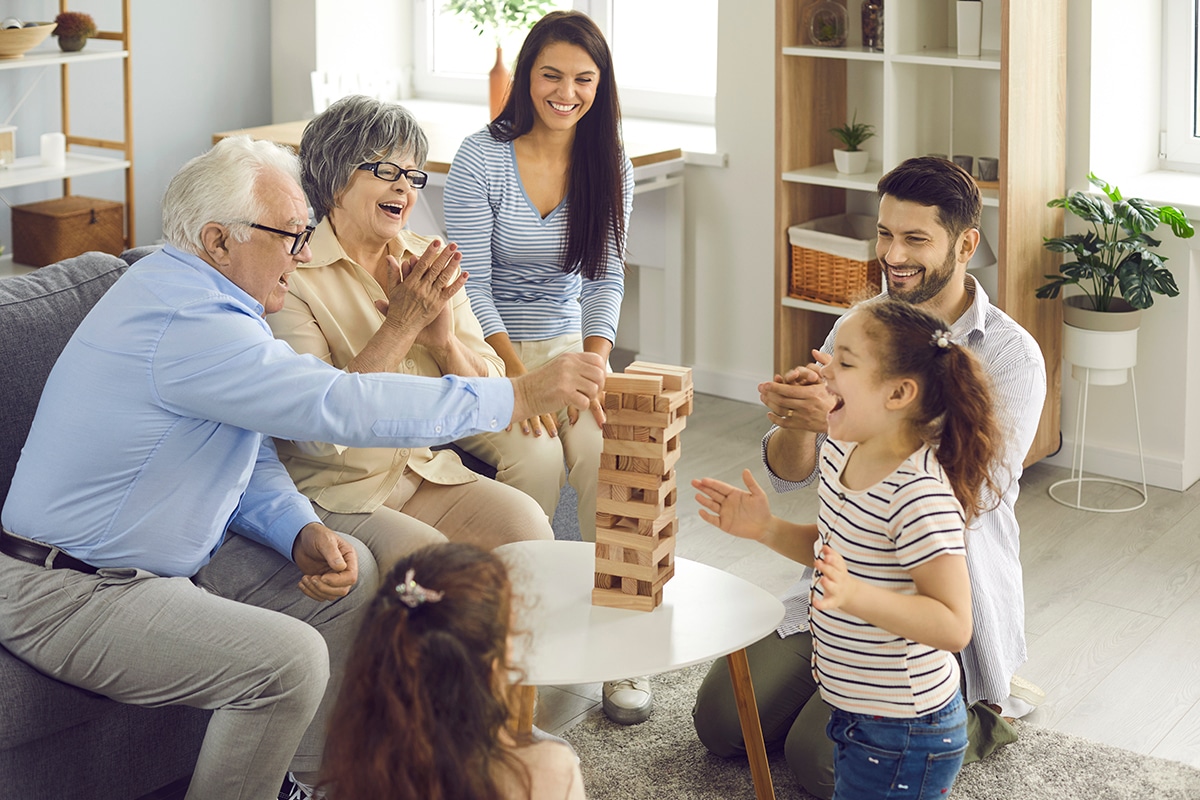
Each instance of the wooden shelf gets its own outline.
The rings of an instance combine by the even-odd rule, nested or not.
[[[776,126],[775,367],[781,371],[809,362],[809,350],[820,346],[842,309],[788,297],[791,257],[787,227],[816,218],[862,210],[864,192],[873,200],[879,178],[906,158],[934,152],[999,157],[1001,182],[982,189],[985,230],[998,259],[993,302],[1029,331],[1042,347],[1049,387],[1039,430],[1027,460],[1033,462],[1058,447],[1061,379],[1061,311],[1057,305],[1036,300],[1035,290],[1056,267],[1055,257],[1042,247],[1043,238],[1062,235],[1062,212],[1045,206],[1049,199],[1064,195],[1065,143],[1056,139],[1065,127],[1066,0],[1004,0],[991,7],[992,37],[1007,50],[983,50],[979,57],[959,57],[954,46],[954,0],[913,0],[885,5],[884,53],[855,47],[831,48],[797,45],[801,6],[793,0],[776,0]],[[876,127],[876,136],[865,145],[873,158],[865,174],[838,174],[831,161],[835,141],[828,129],[845,124],[851,113]],[[849,16],[855,20],[863,0],[847,0]]]
[[[67,179],[87,175],[126,170],[131,166],[131,162],[119,158],[87,155],[68,152],[66,156],[66,166],[62,168],[51,168],[42,164],[39,156],[16,158],[11,166],[0,168],[0,189],[4,189],[56,180]]]
[[[129,57],[129,51],[122,49],[113,49],[95,41],[91,40],[84,51],[67,53],[59,50],[34,50],[26,53],[21,57],[9,59],[0,59],[0,71],[5,70],[21,69],[55,65],[122,59]]]

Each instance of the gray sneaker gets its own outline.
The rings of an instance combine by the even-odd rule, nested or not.
[[[648,719],[653,708],[653,699],[649,676],[611,681],[603,683],[603,693],[602,708],[610,720],[619,724],[628,725],[638,724]]]

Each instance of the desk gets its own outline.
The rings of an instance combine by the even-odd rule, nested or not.
[[[744,648],[772,632],[784,615],[782,603],[765,590],[717,568],[676,557],[674,575],[664,588],[662,605],[651,612],[638,612],[591,605],[594,568],[594,544],[562,541],[532,541],[506,544],[494,550],[508,566],[513,586],[519,587],[515,610],[515,627],[529,635],[513,639],[513,659],[523,670],[527,686],[590,683],[675,670],[724,655],[728,658],[757,799],[775,798]],[[531,724],[531,701],[521,720]]]
[[[683,365],[684,229],[684,158],[678,145],[663,141],[663,135],[651,127],[643,132],[635,126],[626,127],[625,145],[634,169],[634,206],[629,228],[628,265],[638,267],[638,360]],[[442,209],[443,190],[449,166],[462,140],[486,124],[476,106],[406,100],[403,104],[416,115],[429,141],[429,154],[424,168],[430,175],[428,184],[421,192],[423,202],[415,206],[408,227],[419,232],[445,232]],[[214,133],[213,143],[230,136],[243,134],[299,149],[302,134],[307,121],[295,121]]]

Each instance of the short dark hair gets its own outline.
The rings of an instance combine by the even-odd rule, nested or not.
[[[302,186],[318,223],[336,206],[338,197],[349,183],[359,165],[386,158],[397,150],[411,157],[418,168],[423,167],[428,153],[428,140],[413,114],[401,105],[360,95],[351,95],[338,100],[308,122],[302,134],[300,153]]]
[[[911,202],[936,209],[939,222],[954,238],[969,228],[979,228],[982,204],[979,188],[969,173],[949,160],[932,156],[922,156],[907,159],[881,178],[877,186],[880,196],[886,195],[902,201]]]

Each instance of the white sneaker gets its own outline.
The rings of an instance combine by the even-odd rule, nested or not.
[[[324,792],[316,793],[313,788],[296,780],[292,772],[287,772],[278,795],[279,800],[324,800]]]
[[[603,683],[603,693],[602,708],[611,721],[624,725],[631,725],[643,722],[649,717],[653,707],[653,699],[649,676],[611,681]]]
[[[1014,674],[1010,683],[1010,694],[1013,698],[1021,700],[1033,707],[1037,707],[1045,701],[1046,696],[1045,691],[1030,681]]]

